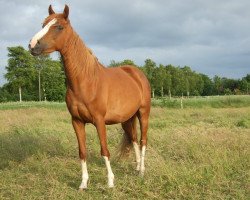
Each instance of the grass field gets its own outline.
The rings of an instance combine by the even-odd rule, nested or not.
[[[193,105],[186,108],[184,103],[184,109],[170,108],[155,101],[151,112],[148,147],[145,160],[146,170],[144,179],[140,178],[135,170],[134,151],[129,158],[125,160],[117,161],[114,156],[121,138],[122,138],[121,130],[119,125],[108,126],[108,141],[111,154],[111,163],[115,177],[115,188],[111,189],[107,188],[107,181],[105,164],[100,155],[100,148],[98,139],[95,129],[92,125],[87,125],[88,168],[90,177],[89,188],[83,192],[78,192],[78,187],[81,181],[81,169],[78,157],[77,141],[64,103],[10,103],[0,104],[0,199],[250,199],[250,184],[249,180],[250,164],[250,114],[249,97],[242,101],[219,108],[208,103],[204,106]]]

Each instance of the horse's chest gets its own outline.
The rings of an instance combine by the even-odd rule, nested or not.
[[[92,118],[87,108],[84,104],[75,104],[68,106],[69,110],[69,111],[72,117],[82,120],[85,122],[91,122],[92,120]]]

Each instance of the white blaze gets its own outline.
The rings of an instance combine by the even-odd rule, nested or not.
[[[49,22],[46,26],[33,37],[30,42],[30,47],[33,48],[34,48],[38,40],[42,38],[49,30],[50,27],[57,22],[57,18],[56,20],[55,18]]]

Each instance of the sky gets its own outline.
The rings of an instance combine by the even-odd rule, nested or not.
[[[41,28],[41,24],[48,15],[48,5],[52,5],[56,13],[63,11],[65,3],[69,6],[69,17],[73,27],[87,45],[104,65],[108,65],[111,60],[120,61],[127,59],[131,59],[138,65],[143,65],[145,60],[149,58],[159,64],[179,66],[190,66],[195,72],[207,74],[211,77],[218,75],[222,77],[235,78],[241,78],[250,72],[250,0],[244,0],[126,0],[67,0],[10,0],[0,0],[0,86],[7,81],[2,77],[6,73],[5,68],[8,59],[7,54],[7,47],[21,45],[27,49],[30,40]],[[57,58],[58,54],[53,53],[52,57]]]

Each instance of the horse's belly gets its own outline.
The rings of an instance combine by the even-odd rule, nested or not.
[[[123,101],[119,100],[111,106],[109,106],[106,112],[105,119],[106,124],[111,124],[120,123],[126,121],[132,117],[138,110],[140,106],[139,98],[138,100],[131,101],[127,99],[123,99]]]
[[[124,75],[118,78],[121,78],[111,85],[110,83],[110,85],[106,111],[105,120],[107,124],[120,123],[126,121],[132,117],[137,112],[141,105],[142,99],[142,92],[140,87],[137,82],[133,80],[134,79],[126,74],[121,74]],[[122,82],[120,81],[123,80]]]
[[[109,112],[105,117],[105,124],[109,125],[111,124],[115,124],[124,122],[131,118],[136,112],[135,110],[134,112],[128,113],[123,114],[114,112]]]

